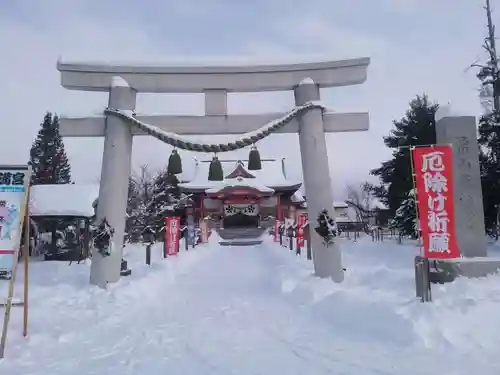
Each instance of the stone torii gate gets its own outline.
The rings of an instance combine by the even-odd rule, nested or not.
[[[128,179],[130,175],[133,136],[150,134],[163,141],[175,145],[182,142],[183,148],[196,151],[229,150],[243,147],[272,133],[299,133],[302,166],[309,218],[313,223],[322,209],[334,210],[325,136],[325,132],[365,131],[369,129],[369,113],[327,113],[319,103],[321,88],[360,84],[366,81],[369,57],[339,61],[278,65],[234,66],[152,66],[108,65],[58,62],[57,67],[61,74],[62,87],[72,90],[109,92],[108,108],[102,116],[80,118],[60,117],[60,134],[65,137],[105,137],[97,215],[98,220],[106,218],[115,231],[112,255],[103,258],[97,251],[93,255],[90,282],[101,287],[119,280],[128,190]],[[137,93],[205,93],[205,116],[134,115]],[[257,92],[294,90],[296,108],[288,114],[274,113],[251,115],[227,115],[227,92]],[[326,246],[319,235],[311,230],[311,240],[315,273],[320,277],[330,277],[336,282],[342,282],[344,277],[340,249],[338,244]],[[183,135],[243,134],[239,141],[226,145],[195,145],[178,140]],[[260,127],[260,132],[253,132]]]

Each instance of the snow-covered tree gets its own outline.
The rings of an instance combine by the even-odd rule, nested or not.
[[[402,202],[400,206],[396,211],[394,218],[390,221],[389,227],[392,229],[397,229],[402,235],[406,235],[415,238],[417,234],[418,229],[416,215],[416,207],[415,192],[413,188],[406,196],[406,197]]]
[[[356,220],[360,222],[367,220],[367,216],[372,209],[371,205],[374,198],[374,189],[372,184],[366,181],[358,185],[354,185],[350,184],[347,187],[347,194],[348,200],[352,205],[356,212]]]
[[[157,238],[161,236],[161,233],[164,227],[164,223],[165,217],[173,215],[179,208],[179,202],[184,196],[180,191],[178,186],[179,182],[175,174],[170,173],[166,170],[163,170],[155,177],[152,188],[152,196],[147,206],[147,214],[148,218],[147,223],[156,235]]]
[[[487,33],[484,39],[483,47],[487,55],[483,61],[471,65],[478,69],[477,76],[481,83],[480,94],[480,99],[483,106],[484,112],[479,121],[478,131],[479,135],[478,142],[480,146],[479,154],[485,222],[486,230],[498,239],[500,235],[500,196],[498,192],[500,188],[500,144],[500,64],[496,44],[497,40],[492,15],[492,9],[489,0],[486,0]]]
[[[145,207],[144,202],[142,201],[138,186],[135,180],[131,177],[129,180],[129,185],[126,217],[125,228],[125,236],[124,241],[131,243],[136,243],[140,241],[141,237],[141,233],[144,221],[143,214],[145,211],[143,207]]]
[[[154,181],[154,178],[148,170],[147,164],[140,167],[140,174],[133,174],[129,179],[129,183],[127,207],[127,211],[125,231],[125,236],[124,241],[132,243],[136,243],[142,241],[142,233],[149,223],[148,214],[149,216],[148,207],[152,199],[152,189]]]

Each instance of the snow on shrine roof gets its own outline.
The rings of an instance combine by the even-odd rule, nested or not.
[[[30,187],[30,196],[29,207],[31,216],[63,216],[90,217],[94,216],[94,209],[92,205],[94,201],[98,198],[99,190],[99,185],[88,185],[63,184],[59,185],[38,185]]]
[[[288,180],[285,175],[284,166],[283,168],[284,161],[275,159],[262,159],[262,169],[248,171],[247,166],[248,161],[244,160],[220,160],[222,165],[223,171],[225,177],[232,173],[238,166],[241,161],[246,172],[256,177],[251,181],[257,185],[274,189],[274,190],[296,188],[301,187],[301,182],[297,181]],[[204,190],[213,188],[219,186],[224,182],[228,187],[236,179],[224,179],[224,181],[208,181],[210,160],[205,161],[197,161],[195,175],[189,182],[179,184],[180,187],[186,190]]]
[[[223,181],[217,181],[218,184],[211,188],[204,191],[208,194],[215,194],[226,188],[237,187],[249,188],[257,190],[265,194],[273,194],[275,190],[266,186],[258,184],[253,178],[249,178],[237,177],[239,178],[230,179]]]

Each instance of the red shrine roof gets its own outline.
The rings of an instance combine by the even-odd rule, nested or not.
[[[179,186],[183,192],[204,192],[209,189],[216,189],[213,190],[239,186],[243,188],[252,186],[262,193],[271,194],[274,192],[295,192],[301,187],[302,183],[297,181],[289,180],[286,175],[285,164],[285,159],[280,160],[272,159],[262,159],[262,170],[247,170],[247,160],[220,160],[223,168],[224,176],[224,181],[208,181],[210,160],[196,162],[196,170],[194,178],[187,182],[180,183]]]

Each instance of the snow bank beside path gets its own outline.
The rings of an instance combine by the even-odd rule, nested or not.
[[[79,352],[71,353],[71,348],[79,343],[85,348],[93,346],[88,341],[91,337],[97,347],[103,341],[114,341],[127,340],[128,336],[127,328],[119,325],[125,321],[145,327],[146,322],[136,321],[145,318],[138,315],[141,307],[154,305],[168,297],[169,288],[174,288],[176,280],[191,268],[211,255],[218,248],[208,245],[204,245],[165,260],[161,259],[162,245],[158,244],[152,248],[152,266],[145,265],[145,247],[132,245],[125,248],[125,255],[133,274],[125,278],[103,290],[89,284],[90,262],[78,264],[74,263],[69,267],[69,262],[34,262],[30,263],[29,336],[26,340],[22,336],[22,307],[13,307],[9,328],[6,357],[0,364],[0,373],[30,375],[39,373],[33,369],[40,369],[40,375],[50,368],[58,369],[52,375],[75,372],[73,368],[90,357],[95,357],[97,353]],[[16,282],[16,299],[20,300],[22,295],[22,283],[24,276],[20,267]],[[6,296],[8,283],[4,281],[0,285],[1,297]],[[107,329],[115,331],[115,337],[100,337]],[[53,350],[59,347],[63,349]]]
[[[32,263],[30,336],[27,340],[21,337],[22,313],[16,309],[10,328],[6,359],[0,363],[0,374],[47,375],[106,375],[114,373],[126,375],[160,374],[213,375],[339,374],[360,375],[386,374],[391,375],[449,375],[494,374],[500,371],[500,343],[496,337],[500,327],[500,275],[480,280],[459,280],[452,284],[433,287],[434,303],[422,304],[414,299],[413,257],[418,250],[414,245],[398,245],[389,240],[378,244],[365,237],[356,242],[343,241],[344,262],[347,269],[346,281],[339,285],[312,277],[312,263],[275,244],[268,237],[262,246],[219,247],[214,235],[211,244],[183,252],[176,258],[160,260],[161,247],[154,247],[152,267],[145,266],[145,251],[143,247],[128,247],[126,252],[133,274],[104,291],[88,285],[89,266],[54,262]]]
[[[401,346],[409,346],[417,349],[453,353],[458,356],[476,354],[478,359],[488,359],[492,365],[500,366],[500,334],[500,274],[481,279],[469,279],[461,278],[450,284],[432,286],[433,302],[424,304],[415,299],[413,259],[419,250],[414,243],[399,245],[389,239],[383,243],[372,242],[370,238],[363,238],[356,243],[346,240],[342,242],[344,265],[347,269],[345,283],[335,284],[328,280],[314,278],[312,263],[303,257],[299,257],[276,245],[270,246],[275,260],[279,263],[282,291],[289,298],[306,306],[316,317],[338,328],[346,337],[382,341]]]

